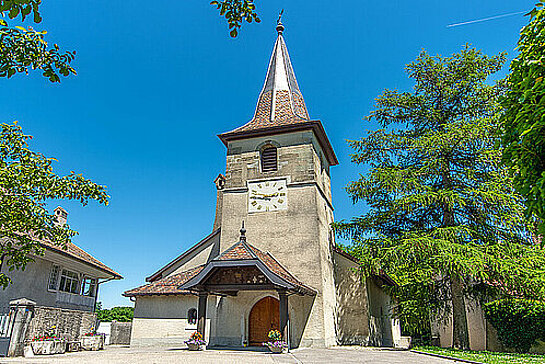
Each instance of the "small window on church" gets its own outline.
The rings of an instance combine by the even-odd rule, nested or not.
[[[197,310],[194,308],[192,308],[188,310],[188,324],[193,325],[197,324]]]
[[[261,151],[261,164],[262,172],[277,171],[277,149],[275,146],[269,145],[264,147]]]

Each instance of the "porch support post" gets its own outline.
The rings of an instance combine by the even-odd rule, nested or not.
[[[206,314],[207,302],[208,292],[199,292],[198,312],[198,316],[197,331],[201,333],[203,337],[203,340],[206,340],[205,336],[206,334],[205,329],[206,331]]]
[[[280,331],[282,335],[283,340],[289,343],[287,322],[288,324],[288,296],[286,290],[278,290],[279,300],[279,317]]]

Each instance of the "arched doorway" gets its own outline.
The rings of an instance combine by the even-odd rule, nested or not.
[[[258,301],[253,307],[249,316],[249,343],[253,346],[261,346],[263,342],[269,341],[267,335],[270,330],[279,328],[279,300],[269,296]]]

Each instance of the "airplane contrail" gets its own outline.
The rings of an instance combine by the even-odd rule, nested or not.
[[[464,22],[451,24],[447,25],[447,28],[477,23],[493,20],[510,16],[522,14],[528,12],[526,11],[518,11],[520,12],[516,12],[504,14],[499,15],[485,18],[473,20]]]

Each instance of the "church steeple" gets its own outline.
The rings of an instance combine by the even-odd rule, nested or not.
[[[286,126],[307,122],[310,120],[306,106],[301,92],[299,88],[283,36],[284,27],[279,17],[276,28],[278,34],[270,60],[264,85],[260,93],[254,115],[251,121],[241,127],[234,130],[229,133],[236,133],[266,129],[271,127]]]
[[[276,29],[278,34],[269,63],[267,74],[263,88],[259,96],[258,102],[253,120],[265,126],[269,123],[274,124],[277,120],[282,123],[286,121],[309,120],[308,112],[305,105],[303,97],[298,85],[285,42],[283,36],[284,27],[279,17]]]
[[[320,121],[310,119],[301,91],[297,82],[283,35],[285,29],[279,16],[276,28],[278,34],[269,63],[265,80],[263,87],[259,95],[257,104],[253,118],[246,124],[231,131],[217,135],[226,146],[229,141],[252,137],[278,134],[311,129],[315,133],[331,166],[339,164]]]

